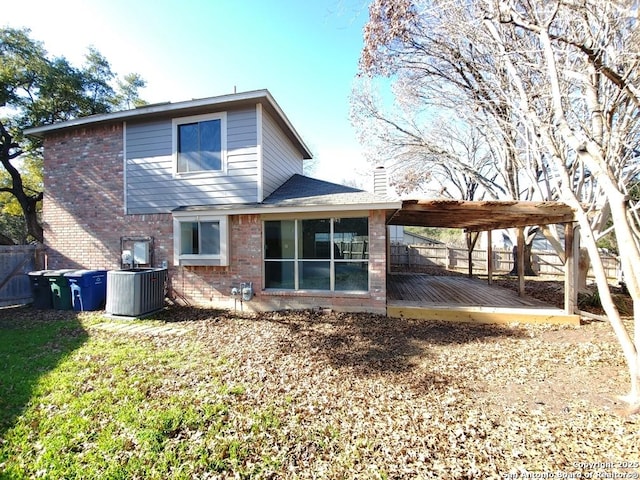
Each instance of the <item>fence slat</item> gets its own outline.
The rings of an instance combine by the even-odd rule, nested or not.
[[[469,266],[466,248],[426,245],[391,245],[391,269],[401,269],[419,271],[425,267],[439,266],[454,270],[467,271]],[[554,251],[541,251],[533,250],[532,255],[532,264],[534,271],[542,275],[559,276],[564,276],[564,264]],[[508,272],[512,270],[514,261],[512,251],[507,249],[492,249],[492,266],[495,273]],[[616,256],[604,255],[602,259],[607,276],[610,281],[618,281],[619,261]],[[487,272],[487,250],[474,249],[472,256],[473,267],[475,272]],[[588,277],[593,278],[593,271],[589,268]]]
[[[17,305],[32,302],[32,295],[28,272],[41,269],[42,268],[40,251],[41,247],[37,245],[19,245],[17,246],[4,246],[0,247],[0,306]]]

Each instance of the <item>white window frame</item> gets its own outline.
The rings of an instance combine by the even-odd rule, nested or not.
[[[360,214],[356,215],[326,216],[302,216],[262,218],[263,246],[265,243],[265,222],[272,221],[294,221],[294,257],[285,259],[266,259],[263,253],[262,261],[263,269],[263,285],[266,285],[266,273],[265,264],[268,262],[278,263],[293,262],[294,266],[294,288],[292,289],[273,287],[266,288],[266,290],[300,291],[312,291],[338,293],[359,293],[371,291],[371,274],[370,267],[371,263],[369,257],[361,259],[351,260],[335,259],[333,246],[335,230],[334,226],[337,219],[356,218],[366,218],[368,227],[368,237],[371,238],[371,222],[369,216],[365,214]],[[315,220],[313,219],[330,220],[330,229],[329,233],[330,245],[329,253],[331,257],[324,259],[305,259],[300,257],[299,250],[299,240],[301,233],[301,222],[305,220]],[[367,290],[356,290],[352,291],[335,289],[335,265],[341,263],[360,263],[367,263]],[[300,264],[303,262],[330,262],[330,290],[320,289],[316,290],[300,289]]]
[[[181,215],[174,212],[173,219],[173,232],[174,266],[229,266],[229,239],[228,216],[212,215],[192,215],[194,214]],[[181,222],[219,222],[220,246],[220,252],[218,255],[210,254],[181,254]]]
[[[215,176],[227,173],[227,117],[226,112],[218,112],[220,113],[197,115],[172,119],[172,136],[173,176],[177,178],[205,176]],[[218,170],[204,170],[192,172],[178,172],[178,126],[185,124],[207,121],[209,120],[220,120],[221,136],[221,168]]]

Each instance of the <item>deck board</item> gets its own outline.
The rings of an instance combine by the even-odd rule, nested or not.
[[[397,273],[388,275],[387,284],[387,312],[389,316],[402,316],[414,318],[477,322],[478,323],[506,323],[519,322],[532,323],[579,324],[579,317],[575,315],[568,315],[562,310],[530,297],[520,297],[517,292],[495,285],[489,285],[482,280],[460,276],[435,276],[411,273]]]
[[[388,301],[393,302],[400,301],[419,302],[423,304],[507,307],[528,307],[549,308],[549,305],[530,297],[521,297],[514,291],[494,285],[490,285],[479,279],[456,276],[433,276],[413,273],[411,274],[391,274],[388,279],[387,286]]]

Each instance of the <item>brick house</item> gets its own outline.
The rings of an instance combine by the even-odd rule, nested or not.
[[[243,308],[257,310],[324,307],[342,311],[386,312],[386,214],[400,208],[401,203],[362,190],[309,178],[302,174],[303,161],[311,158],[311,153],[267,89],[184,102],[151,105],[131,110],[87,117],[29,129],[26,134],[41,137],[44,143],[44,182],[43,223],[48,268],[123,269],[123,251],[142,242],[148,246],[149,254],[142,263],[153,267],[167,266],[169,273],[168,296],[177,302],[227,308],[235,306],[237,299],[230,293],[241,284],[252,286],[254,296]]]

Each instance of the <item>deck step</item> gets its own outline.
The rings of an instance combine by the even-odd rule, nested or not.
[[[387,304],[387,316],[394,318],[405,318],[429,320],[437,320],[483,324],[510,324],[515,323],[569,325],[580,326],[580,317],[576,315],[570,315],[560,309],[550,308],[517,308],[472,306],[430,305],[419,306],[411,305],[407,302],[395,302]]]

